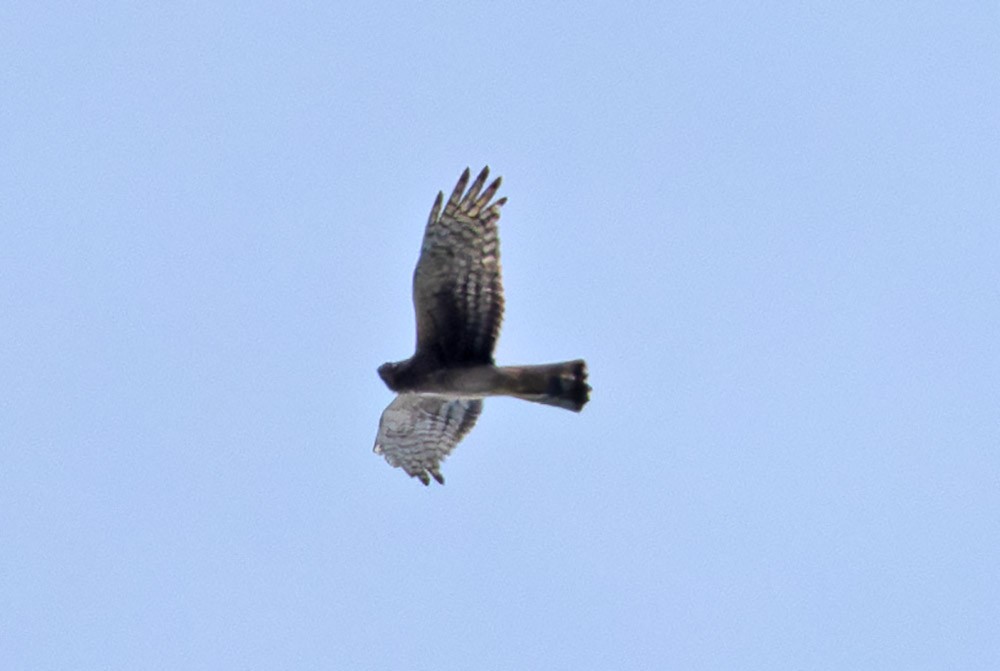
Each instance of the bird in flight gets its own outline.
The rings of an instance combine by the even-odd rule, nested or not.
[[[416,316],[416,346],[414,355],[405,361],[383,364],[377,369],[380,377],[397,395],[381,416],[374,452],[427,485],[432,477],[443,485],[440,463],[474,426],[487,396],[509,396],[579,412],[589,400],[586,363],[582,360],[530,366],[495,366],[493,354],[504,310],[497,224],[505,197],[492,201],[502,182],[498,177],[483,190],[490,171],[486,166],[467,190],[471,172],[466,168],[446,203],[439,191],[430,213],[413,279],[413,299]]]

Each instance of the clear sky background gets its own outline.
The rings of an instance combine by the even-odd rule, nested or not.
[[[0,669],[1000,669],[1000,76],[1000,13],[995,2],[699,3],[300,3],[6,3],[0,13],[0,624]],[[497,353],[499,362],[530,363],[586,357],[591,370],[592,402],[580,415],[513,400],[489,400],[477,427],[444,465],[447,486],[424,487],[370,452],[381,411],[391,398],[374,368],[412,353],[411,275],[429,207],[466,167],[504,175],[501,235],[508,310]]]

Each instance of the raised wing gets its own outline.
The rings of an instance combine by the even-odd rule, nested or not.
[[[439,469],[441,462],[473,427],[482,409],[482,401],[473,399],[455,399],[407,393],[398,395],[383,412],[374,448],[374,453],[383,455],[390,465],[401,468],[411,476],[419,478],[426,486],[430,483],[429,475],[443,485],[444,481]]]
[[[437,195],[426,227],[419,259],[414,273],[413,294],[417,327],[417,356],[427,357],[443,365],[493,362],[493,351],[503,315],[503,301],[497,224],[505,197],[490,203],[502,181],[498,178],[482,191],[490,170],[485,167],[465,194],[471,172],[465,170],[442,211],[443,193]]]

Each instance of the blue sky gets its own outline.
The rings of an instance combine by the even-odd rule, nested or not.
[[[662,3],[507,4],[13,3],[0,10],[0,376],[0,664],[11,669],[515,669],[993,669],[1000,666],[1000,351],[1000,145],[997,128],[1000,15],[995,3]],[[425,488],[370,452],[380,413],[391,398],[374,369],[413,351],[410,279],[430,203],[467,167],[504,175],[501,237],[508,308],[496,358],[509,364],[587,358],[595,392],[581,415],[507,399],[489,401],[478,425],[442,468],[448,485]]]

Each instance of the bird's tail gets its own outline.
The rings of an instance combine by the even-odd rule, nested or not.
[[[584,359],[565,362],[531,366],[515,366],[503,367],[499,369],[509,385],[510,395],[529,401],[555,406],[579,412],[588,401],[591,388],[587,383],[587,369]]]

